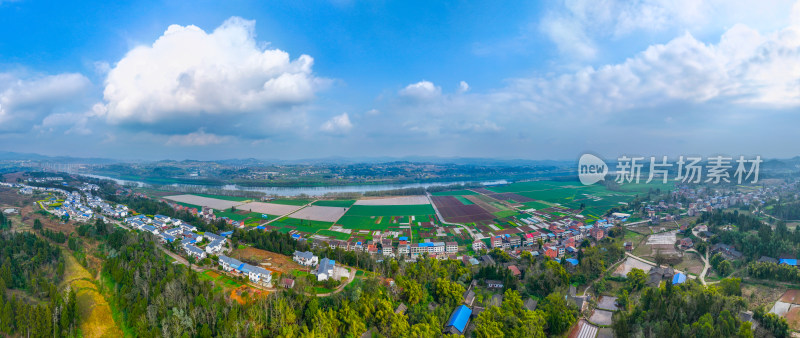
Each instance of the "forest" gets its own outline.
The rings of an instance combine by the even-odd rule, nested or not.
[[[47,241],[27,232],[17,233],[3,232],[0,236],[0,289],[4,291],[0,296],[0,332],[5,334],[32,337],[76,336],[78,315],[74,290],[57,291],[64,274],[64,263],[61,250]]]
[[[750,323],[740,321],[738,317],[739,312],[745,309],[746,302],[736,294],[737,288],[725,288],[714,286],[705,287],[693,280],[677,286],[667,283],[657,288],[646,288],[637,304],[630,309],[624,309],[616,313],[613,318],[613,327],[617,337],[631,337],[636,336],[659,337],[752,337],[752,331]]]

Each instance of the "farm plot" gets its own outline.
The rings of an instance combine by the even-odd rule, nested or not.
[[[395,216],[426,215],[430,215],[434,214],[434,211],[430,204],[416,205],[360,205],[356,204],[348,210],[345,216]]]
[[[303,232],[308,233],[314,233],[322,229],[329,229],[333,224],[333,222],[318,221],[293,218],[288,217],[284,217],[269,224],[275,226],[280,226],[284,229],[289,229],[282,231],[288,232],[294,230]]]
[[[534,201],[534,199],[527,197],[514,193],[502,193],[498,194],[494,194],[488,195],[491,197],[498,200],[503,201],[512,201],[516,203],[521,203],[530,202]]]
[[[228,209],[235,206],[242,204],[242,202],[238,201],[234,201],[211,198],[187,194],[182,195],[178,195],[170,196],[163,197],[173,201],[195,205],[207,207],[215,209]]]
[[[313,205],[321,206],[336,207],[348,207],[352,206],[355,202],[355,200],[319,200],[315,202],[314,201]]]
[[[472,195],[476,195],[479,193],[469,190],[456,190],[454,191],[447,191],[437,192],[431,193],[431,195],[436,196],[459,196]]]
[[[471,196],[464,196],[464,197],[488,212],[492,213],[500,211],[507,210],[505,206],[493,199],[483,195],[475,195]]]
[[[430,203],[427,197],[419,195],[421,196],[403,196],[383,198],[365,199],[361,199],[355,202],[355,205],[366,205],[380,206],[403,205],[417,205],[428,204]]]
[[[314,205],[309,207],[304,208],[296,212],[291,215],[293,218],[318,221],[335,222],[345,214],[348,209],[344,207],[334,207],[318,206]]]
[[[250,202],[236,207],[241,210],[247,210],[252,212],[256,212],[265,214],[276,215],[284,215],[297,210],[302,206],[279,204],[259,202]]]
[[[311,202],[311,200],[299,199],[276,199],[268,201],[271,202],[269,203],[288,205],[302,206],[307,204]]]
[[[413,216],[415,221],[421,222],[425,221],[429,221],[435,212],[430,204],[422,205],[353,205],[336,223],[347,229],[382,230],[386,230],[391,226],[397,226],[401,223],[406,223],[410,222],[410,216]]]
[[[481,194],[491,195],[492,194],[496,194],[497,192],[489,190],[485,188],[474,188],[469,190]]]
[[[477,204],[465,205],[456,198],[452,196],[434,196],[433,200],[442,217],[444,217],[446,221],[456,223],[468,223],[489,222],[493,220],[495,216],[483,209]]]

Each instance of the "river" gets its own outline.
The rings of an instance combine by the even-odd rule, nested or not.
[[[235,191],[251,191],[262,192],[269,195],[288,196],[296,196],[304,194],[311,196],[320,196],[330,193],[351,193],[356,192],[363,193],[369,191],[381,191],[410,188],[425,188],[433,186],[443,186],[457,184],[473,183],[477,182],[486,185],[495,185],[508,184],[508,180],[500,179],[502,180],[482,181],[431,182],[427,183],[389,184],[371,185],[322,186],[308,187],[244,187],[230,184],[219,186],[211,186],[180,184],[165,185],[177,188],[187,188],[193,191],[201,192],[211,189],[219,189]],[[132,185],[140,187],[152,187],[153,185],[138,181],[125,180],[106,176],[90,174],[80,174],[80,175],[94,178],[111,180],[121,185]]]

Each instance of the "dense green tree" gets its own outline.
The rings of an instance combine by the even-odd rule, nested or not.
[[[547,332],[552,335],[558,335],[563,333],[576,321],[576,310],[570,307],[563,294],[555,292],[549,295],[543,301],[542,309],[547,326]]]

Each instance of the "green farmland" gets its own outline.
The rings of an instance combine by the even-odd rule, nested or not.
[[[349,207],[353,205],[356,201],[354,200],[320,200],[315,202],[312,204],[318,206],[341,207]]]

